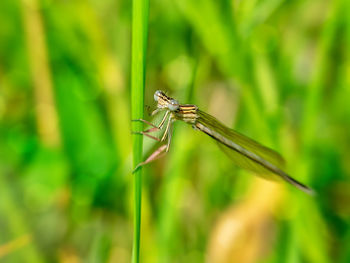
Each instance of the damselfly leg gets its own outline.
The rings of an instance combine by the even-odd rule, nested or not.
[[[163,145],[162,145],[155,151],[144,161],[140,163],[134,168],[133,173],[139,168],[144,165],[145,165],[162,157],[166,154],[167,145],[165,144]]]
[[[139,134],[144,135],[154,140],[159,141],[163,141],[165,137],[165,133],[162,138],[163,139],[160,139],[156,137],[149,134],[150,133],[162,130],[163,127],[165,122],[168,117],[170,112],[168,110],[163,117],[161,121],[158,126],[146,120],[142,119],[136,119],[131,121],[139,121],[144,123],[150,126],[152,126],[152,128],[150,128],[144,131],[135,131],[131,133],[135,134]],[[151,113],[154,115],[155,110]]]
[[[164,116],[159,125],[157,126],[148,121],[142,119],[132,120],[133,121],[140,121],[149,125],[153,127],[144,131],[138,132],[132,132],[135,134],[139,134],[144,135],[150,138],[161,142],[165,140],[167,136],[168,138],[168,143],[160,146],[157,150],[152,153],[145,161],[138,164],[133,171],[134,172],[140,167],[144,165],[154,161],[164,156],[169,150],[172,136],[171,137],[172,127],[172,123],[173,121],[169,111],[167,111]],[[159,138],[158,138],[149,134],[149,133],[158,131],[162,130],[166,121],[167,121],[165,128],[165,130],[160,140]],[[155,110],[152,114],[153,115],[157,113],[159,111]]]

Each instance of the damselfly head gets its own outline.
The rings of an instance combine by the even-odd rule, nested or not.
[[[179,106],[179,102],[176,100],[167,96],[163,91],[157,90],[154,94],[154,100],[158,103],[157,107],[161,109],[167,109],[171,111],[175,111],[178,110]]]

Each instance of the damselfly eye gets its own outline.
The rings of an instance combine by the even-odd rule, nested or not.
[[[179,108],[179,104],[177,100],[171,99],[169,102],[168,109],[171,111],[175,111]]]
[[[154,93],[154,99],[157,103],[158,101],[158,100],[160,96],[162,93],[162,91],[158,90]]]

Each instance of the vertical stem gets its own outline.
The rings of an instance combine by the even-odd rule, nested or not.
[[[149,0],[133,0],[132,11],[132,50],[131,73],[131,111],[132,119],[136,119],[143,118],[144,101],[145,67],[148,26],[148,20]],[[134,232],[133,251],[132,262],[139,262],[140,254],[140,235],[141,211],[142,169],[138,169],[134,174]],[[142,136],[138,135],[133,135],[133,156],[134,166],[135,166],[142,161]],[[142,130],[143,126],[141,122],[132,122],[132,130],[137,131]]]

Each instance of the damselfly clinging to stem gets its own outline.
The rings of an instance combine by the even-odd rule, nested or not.
[[[167,144],[162,145],[143,162],[137,165],[134,171],[141,166],[151,162],[161,157],[168,152],[170,146],[172,135],[172,125],[174,121],[179,120],[183,121],[191,125],[195,129],[203,132],[217,141],[220,148],[240,167],[253,171],[253,172],[266,178],[281,178],[308,194],[312,194],[313,190],[292,178],[282,170],[284,161],[280,154],[237,132],[225,126],[214,117],[198,109],[197,105],[185,104],[181,104],[176,100],[167,96],[164,92],[157,90],[154,95],[154,98],[157,103],[157,109],[152,112],[152,116],[162,111],[165,111],[164,116],[158,126],[142,119],[134,120],[143,122],[153,127],[141,132],[134,132],[144,135],[161,142],[167,138]],[[153,132],[163,130],[164,128],[164,133],[160,139],[149,134]]]

